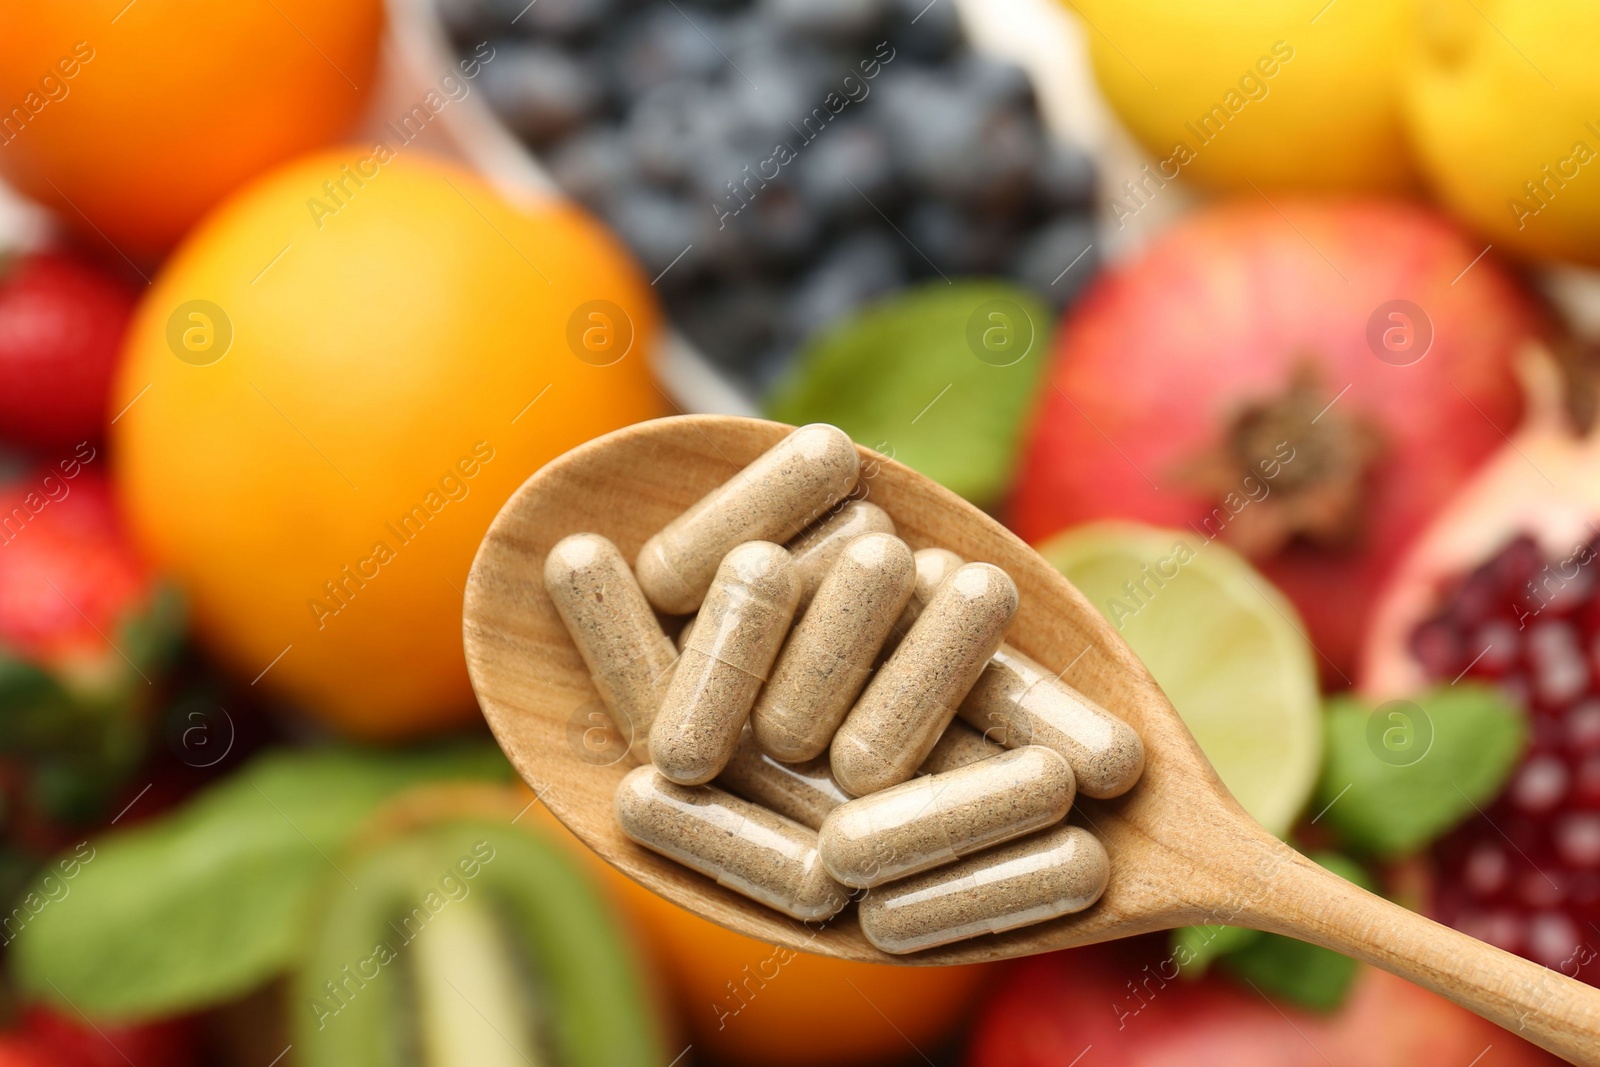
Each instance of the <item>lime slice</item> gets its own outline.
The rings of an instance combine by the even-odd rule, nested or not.
[[[1307,802],[1321,766],[1322,732],[1316,671],[1304,629],[1292,606],[1271,584],[1230,549],[1194,534],[1128,523],[1097,523],[1068,531],[1039,546],[1039,551],[1077,586],[1115,626],[1167,694],[1221,778],[1245,809],[1269,830],[1282,838]]]

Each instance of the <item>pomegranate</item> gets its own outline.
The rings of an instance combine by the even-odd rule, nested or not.
[[[1514,351],[1537,329],[1538,313],[1508,274],[1447,223],[1422,207],[1391,201],[1293,201],[1231,203],[1199,211],[1166,233],[1139,261],[1102,276],[1063,327],[1007,517],[1018,534],[1035,543],[1065,527],[1100,518],[1127,518],[1223,538],[1245,553],[1293,600],[1309,627],[1329,684],[1346,686],[1372,601],[1405,548],[1440,505],[1494,452],[1517,422],[1521,407],[1512,369]]]
[[[1530,715],[1529,748],[1501,796],[1433,847],[1436,872],[1432,909],[1439,920],[1573,976],[1600,985],[1600,738],[1600,443],[1600,434],[1580,424],[1593,422],[1592,392],[1573,393],[1548,354],[1533,350],[1520,364],[1530,410],[1525,425],[1437,517],[1400,566],[1378,608],[1362,656],[1360,688],[1376,700],[1404,697],[1428,686],[1471,679],[1499,686]]]

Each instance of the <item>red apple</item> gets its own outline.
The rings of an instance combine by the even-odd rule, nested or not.
[[[1374,968],[1363,968],[1345,1005],[1325,1017],[1271,1000],[1263,993],[1214,973],[1197,980],[1171,976],[1175,970],[1161,938],[1146,939],[1054,953],[1025,961],[994,991],[974,1031],[967,1067],[1302,1067],[1415,1067],[1426,1064],[1484,1067],[1547,1067],[1562,1061],[1434,994]]]

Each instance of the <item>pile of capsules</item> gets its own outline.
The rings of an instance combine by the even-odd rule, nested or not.
[[[1063,822],[1077,792],[1103,799],[1128,791],[1144,768],[1143,744],[1131,728],[1003,640],[1020,598],[1005,571],[937,547],[911,552],[882,508],[854,496],[861,462],[850,437],[836,427],[815,423],[796,430],[643,544],[634,572],[613,543],[594,533],[575,534],[554,545],[545,562],[544,583],[613,719],[651,759],[624,777],[615,795],[615,817],[627,837],[781,913],[809,922],[830,920],[860,888],[859,921],[866,938],[886,953],[906,953],[1051,919],[1090,907],[1106,888],[1110,864],[1102,844],[1086,830]],[[656,614],[692,617],[674,647]]]

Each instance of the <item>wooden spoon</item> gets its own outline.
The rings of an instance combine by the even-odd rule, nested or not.
[[[1113,861],[1105,897],[1084,913],[907,956],[883,954],[864,939],[851,908],[830,923],[806,925],[773,912],[627,840],[612,821],[612,793],[639,756],[592,746],[605,720],[589,677],[542,584],[543,558],[556,541],[573,532],[593,531],[611,538],[630,561],[648,537],[791,430],[782,424],[725,416],[682,416],[633,425],[578,447],[539,470],[505,503],[479,549],[464,596],[464,641],[471,678],[486,718],[510,760],[556,816],[607,861],[650,889],[730,930],[796,950],[878,963],[929,965],[991,961],[1198,923],[1226,923],[1288,935],[1338,951],[1412,980],[1575,1062],[1600,1065],[1600,990],[1471,938],[1358,888],[1303,857],[1258,826],[1231,796],[1158,686],[1110,625],[1051,565],[993,519],[929,479],[862,447],[862,483],[912,547],[945,546],[967,559],[993,562],[1011,573],[1022,593],[1021,608],[1009,632],[1010,642],[1043,664],[1070,667],[1065,680],[1134,725],[1149,754],[1143,778],[1127,796],[1109,801],[1082,800],[1074,815],[1101,837]]]

